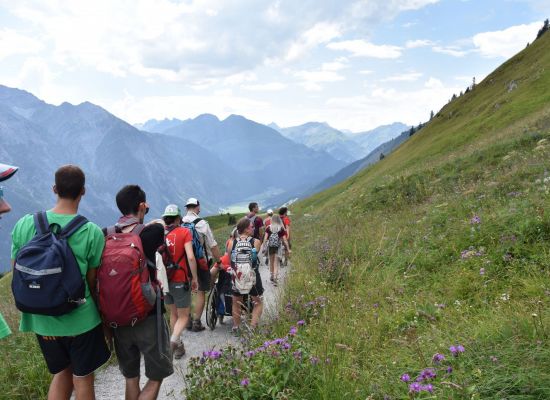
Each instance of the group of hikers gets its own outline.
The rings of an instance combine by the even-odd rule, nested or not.
[[[53,376],[47,399],[69,399],[74,391],[77,400],[94,398],[94,372],[109,360],[113,346],[125,384],[126,399],[157,399],[162,380],[173,373],[173,358],[180,359],[186,353],[181,333],[186,329],[200,333],[206,329],[201,321],[208,291],[222,275],[230,278],[232,303],[231,310],[233,334],[240,336],[243,296],[249,296],[252,301],[251,322],[245,326],[252,331],[257,327],[263,310],[262,297],[264,291],[259,270],[261,258],[269,265],[271,283],[277,285],[279,259],[290,254],[291,225],[286,206],[275,213],[270,209],[264,222],[260,216],[258,203],[249,203],[249,213],[238,221],[222,252],[207,221],[200,217],[201,205],[197,198],[188,198],[184,212],[175,204],[167,205],[161,218],[144,223],[149,207],[145,192],[137,185],[127,185],[120,189],[115,200],[121,216],[115,224],[103,229],[78,214],[79,204],[85,192],[85,174],[77,165],[65,165],[56,170],[53,191],[58,199],[51,210],[23,216],[13,228],[11,254],[13,271],[12,290],[17,308],[22,312],[20,331],[35,333],[47,366]],[[140,386],[140,361],[142,356],[148,381]],[[166,306],[169,313],[169,327],[164,317]]]

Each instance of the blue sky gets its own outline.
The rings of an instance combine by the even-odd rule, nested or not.
[[[324,121],[337,128],[360,131],[396,121],[414,124],[427,119],[431,110],[437,111],[453,94],[465,89],[474,76],[480,80],[534,38],[544,19],[550,15],[550,1],[544,0],[335,0],[331,1],[311,0],[230,0],[176,1],[164,0],[78,1],[0,0],[0,84],[24,89],[51,103],[91,101],[133,124],[152,118],[191,118],[208,111],[222,118],[235,113],[263,123],[275,122],[284,127],[312,121]]]

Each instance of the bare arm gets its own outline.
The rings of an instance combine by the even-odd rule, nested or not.
[[[216,245],[211,247],[211,252],[213,257],[215,261],[216,262],[218,262],[220,260],[221,256],[220,251],[218,245]]]
[[[192,276],[192,290],[196,290],[198,287],[198,281],[197,264],[195,256],[193,252],[192,242],[186,242],[184,246]]]
[[[90,292],[93,298],[96,299],[96,286],[97,278],[96,280],[97,274],[97,268],[88,268],[88,270],[86,274],[86,278]]]

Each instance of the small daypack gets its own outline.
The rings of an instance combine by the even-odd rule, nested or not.
[[[74,310],[77,306],[86,302],[85,293],[86,286],[77,261],[68,243],[68,238],[89,221],[85,217],[78,215],[63,228],[57,232],[52,229],[48,222],[46,212],[39,212],[34,215],[34,222],[37,233],[29,242],[19,249],[15,262],[12,283],[12,290],[17,308],[22,312],[53,316],[57,316],[69,313]]]
[[[190,230],[192,235],[192,242],[193,250],[195,257],[198,263],[198,260],[206,257],[206,253],[200,240],[200,235],[196,228],[196,224],[202,220],[201,218],[197,218],[191,222],[186,222],[181,225]]]
[[[233,246],[231,254],[231,266],[234,272],[232,275],[233,277],[233,286],[234,290],[241,294],[248,294],[256,283],[256,273],[254,269],[253,258],[254,238],[243,239],[239,238],[233,241]]]
[[[281,241],[280,237],[279,236],[279,231],[274,232],[270,230],[271,232],[268,238],[268,247],[270,248],[274,248],[278,249],[280,247]]]
[[[138,322],[146,318],[153,308],[157,297],[158,284],[155,277],[151,278],[147,265],[147,260],[143,250],[142,242],[139,236],[145,227],[143,224],[136,224],[130,232],[124,233],[121,226],[117,225],[107,228],[106,242],[97,276],[97,287],[100,312],[105,323],[114,328],[121,326],[133,326]]]

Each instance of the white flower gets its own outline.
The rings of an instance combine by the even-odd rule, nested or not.
[[[505,293],[504,292],[501,296],[501,300],[504,301],[508,301],[509,299],[509,294]]]

